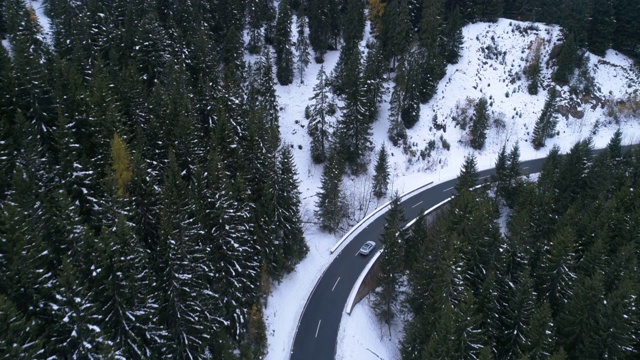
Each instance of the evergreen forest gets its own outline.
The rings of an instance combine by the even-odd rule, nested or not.
[[[403,255],[403,244],[394,243],[396,257],[404,266],[408,288],[404,305],[413,318],[406,326],[401,346],[402,359],[636,359],[640,350],[638,300],[640,281],[638,270],[640,239],[640,200],[637,190],[640,183],[640,150],[636,148],[626,151],[621,146],[621,133],[617,132],[605,150],[595,153],[589,140],[578,142],[567,155],[559,155],[557,148],[551,150],[537,181],[529,181],[519,173],[518,148],[502,152],[496,163],[496,174],[486,185],[471,191],[469,186],[477,180],[473,158],[469,157],[461,173],[462,184],[446,212],[428,229],[423,219],[414,226],[405,243],[412,248]]]
[[[192,359],[261,359],[268,349],[263,311],[273,282],[281,281],[307,254],[293,145],[282,142],[275,83],[285,86],[300,80],[310,62],[322,63],[328,51],[340,51],[338,63],[329,75],[321,68],[307,112],[310,158],[324,169],[316,215],[321,230],[337,232],[348,206],[340,195],[340,177],[365,173],[372,150],[371,127],[378,117],[386,80],[392,81],[389,138],[396,146],[406,140],[406,131],[419,121],[420,106],[431,99],[448,65],[459,61],[463,25],[504,17],[561,24],[566,35],[556,82],[562,83],[576,66],[580,48],[600,54],[612,47],[631,57],[640,57],[640,7],[636,0],[139,0],[44,0],[42,4],[51,29],[47,35],[30,0],[0,0],[0,169],[0,357],[8,359],[130,359],[153,358]],[[410,262],[411,308],[417,318],[409,326],[402,353],[408,358],[438,357],[434,351],[513,358],[563,352],[569,359],[637,356],[636,272],[638,152],[623,154],[615,144],[597,157],[587,143],[578,145],[567,158],[552,156],[538,184],[520,182],[514,174],[495,193],[509,207],[509,236],[499,236],[497,200],[464,190],[451,206],[461,211],[439,223],[419,251],[433,263]],[[379,151],[375,197],[386,197],[389,178],[385,149]],[[326,119],[337,112],[327,93],[340,98],[340,118],[332,129]],[[372,26],[366,53],[359,50],[366,26]],[[435,290],[447,295],[433,304]],[[478,125],[477,147],[485,142]],[[428,282],[441,288],[419,288]]]

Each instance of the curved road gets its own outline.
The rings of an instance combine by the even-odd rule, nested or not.
[[[372,255],[380,249],[379,240],[386,217],[382,215],[356,234],[354,238],[345,245],[318,281],[308,300],[301,316],[290,355],[290,360],[327,360],[335,357],[337,339],[342,313],[351,290]],[[407,220],[416,218],[421,210],[430,208],[450,197],[458,179],[454,179],[428,188],[400,202]],[[521,162],[521,171],[525,174],[539,172],[545,160],[545,158]],[[370,255],[366,257],[357,254],[362,244],[369,240],[374,240],[378,245]],[[480,182],[484,182],[494,172],[494,168],[478,172]]]

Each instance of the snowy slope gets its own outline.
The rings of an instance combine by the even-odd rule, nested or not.
[[[491,104],[489,112],[503,120],[504,126],[491,128],[484,150],[476,153],[479,169],[493,167],[500,147],[520,143],[521,160],[543,157],[555,143],[565,153],[576,141],[592,136],[596,147],[604,147],[617,127],[606,115],[606,109],[596,99],[580,105],[577,111],[585,113],[581,119],[561,117],[558,126],[559,136],[547,141],[547,146],[539,151],[534,150],[529,141],[535,123],[545,102],[546,91],[551,85],[552,63],[547,62],[551,49],[562,40],[559,27],[501,19],[496,23],[478,23],[463,28],[464,42],[462,55],[458,64],[450,65],[431,102],[421,107],[420,122],[407,132],[416,155],[405,155],[401,149],[393,147],[387,138],[388,103],[382,104],[379,120],[374,124],[374,142],[377,150],[383,142],[389,151],[393,190],[403,193],[430,181],[440,181],[454,177],[458,174],[465,155],[474,150],[459,141],[465,136],[451,119],[457,105],[468,99],[487,98]],[[329,249],[340,237],[322,233],[314,225],[308,225],[305,234],[311,250],[307,258],[281,283],[275,286],[265,311],[268,329],[269,351],[266,359],[275,360],[288,358],[298,320],[308,296],[323,270],[332,259]],[[308,148],[309,140],[305,130],[304,108],[308,104],[320,65],[312,63],[307,70],[302,85],[297,78],[293,85],[277,88],[281,110],[281,130],[283,141],[292,145],[301,183],[304,220],[311,222],[323,167],[312,164]],[[400,357],[396,346],[402,335],[402,323],[395,324],[391,334],[377,321],[366,300],[357,305],[351,316],[344,314],[338,341],[337,359],[392,359]],[[640,82],[630,59],[610,50],[603,59],[588,53],[592,76],[595,80],[597,99],[626,99],[631,94],[640,94]],[[527,78],[523,73],[534,42],[540,42],[542,70],[540,93],[534,97],[527,93]],[[640,140],[640,118],[622,120],[621,126],[625,144]],[[366,190],[368,177],[345,178],[345,187],[355,201]],[[432,138],[436,140],[437,147],[430,157],[423,160],[418,154]],[[327,53],[324,66],[328,75],[337,61],[338,52]],[[363,211],[355,212],[353,223],[379,205],[369,201]],[[434,114],[446,127],[446,131],[434,131],[432,124]],[[570,103],[569,88],[562,88],[561,103]],[[441,147],[441,135],[451,146],[449,152]]]

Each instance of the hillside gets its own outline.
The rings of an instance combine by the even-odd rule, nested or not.
[[[460,60],[457,64],[448,66],[446,75],[438,86],[436,96],[428,103],[421,106],[420,120],[413,129],[408,130],[410,148],[408,152],[393,146],[387,137],[388,102],[391,84],[387,84],[388,92],[379,118],[374,125],[374,142],[377,150],[382,143],[389,150],[393,190],[403,193],[430,181],[436,182],[457,176],[465,155],[474,151],[480,169],[493,167],[502,146],[510,147],[519,142],[522,160],[544,157],[554,144],[564,153],[579,140],[591,137],[596,148],[604,146],[618,127],[623,131],[623,143],[636,143],[640,134],[639,114],[621,116],[617,121],[612,118],[609,104],[640,97],[640,78],[630,59],[610,49],[604,58],[587,53],[588,67],[595,91],[590,98],[573,95],[570,86],[558,87],[550,79],[556,67],[555,60],[549,60],[554,47],[562,41],[560,27],[502,19],[496,23],[477,23],[463,27],[464,43]],[[290,347],[295,327],[306,298],[324,268],[331,260],[328,250],[340,237],[323,233],[310,225],[305,233],[311,251],[294,272],[275,288],[265,313],[268,325],[269,345],[268,359],[282,359]],[[300,176],[305,219],[310,222],[323,169],[311,162],[308,149],[304,145],[309,143],[304,121],[304,108],[309,102],[319,65],[312,63],[307,71],[302,85],[296,78],[295,84],[285,87],[276,86],[281,108],[281,130],[284,141],[292,145]],[[338,359],[398,358],[397,345],[403,325],[397,323],[396,334],[390,339],[384,335],[368,304],[364,301],[351,315],[343,317],[338,345]],[[485,146],[481,151],[475,151],[464,142],[467,136],[452,119],[466,106],[469,114],[474,109],[467,105],[467,99],[474,101],[481,97],[489,99],[491,118],[496,119],[490,129]],[[558,104],[568,114],[558,116],[557,136],[548,140],[545,147],[536,151],[530,143],[532,131],[545,103],[546,90],[556,86],[560,93]],[[534,96],[528,94],[525,70],[534,43],[539,43],[542,68],[539,94]],[[364,199],[363,189],[370,188],[371,166],[368,175],[355,178],[345,177],[345,187],[353,200]],[[358,202],[365,211],[353,211],[352,224],[380,204],[372,200]],[[332,52],[326,55],[324,66],[328,74],[337,61],[338,53]],[[419,153],[434,139],[436,146],[429,157],[422,158]],[[436,131],[432,126],[435,115],[443,129]],[[450,150],[443,149],[441,138],[450,144]]]

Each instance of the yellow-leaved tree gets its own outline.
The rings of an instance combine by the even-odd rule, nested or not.
[[[117,132],[115,132],[111,144],[112,168],[114,172],[114,178],[117,189],[117,194],[123,197],[127,197],[126,187],[132,178],[132,174],[130,154],[126,143]]]
[[[381,27],[382,18],[385,12],[386,2],[379,0],[369,0],[369,19],[372,23],[373,27],[372,31],[379,35]]]

